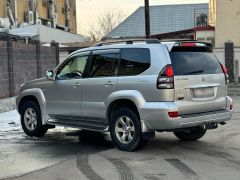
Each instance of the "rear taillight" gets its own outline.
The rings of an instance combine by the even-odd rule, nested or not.
[[[228,77],[228,71],[226,67],[221,63],[221,67],[223,72],[225,76],[225,79],[227,85],[229,80]]]
[[[160,73],[157,80],[157,89],[173,89],[174,87],[174,75],[173,70],[171,65],[166,65]]]
[[[222,69],[225,75],[226,74],[228,73],[228,72],[226,67],[222,64],[221,65]]]
[[[180,114],[176,111],[172,112],[168,112],[169,117],[172,118],[177,118],[179,115]]]

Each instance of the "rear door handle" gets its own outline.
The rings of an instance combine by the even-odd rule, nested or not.
[[[114,85],[114,83],[110,81],[109,80],[106,84],[105,82],[105,86],[110,86]]]

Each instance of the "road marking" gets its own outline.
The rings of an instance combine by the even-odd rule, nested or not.
[[[105,158],[110,162],[111,162],[116,169],[119,175],[119,179],[122,180],[134,180],[134,176],[129,166],[121,160],[113,158],[103,157]]]
[[[82,155],[78,157],[77,160],[77,166],[79,169],[88,179],[93,180],[104,180],[101,176],[96,173],[91,167],[88,160],[88,155]]]
[[[185,176],[189,178],[190,177],[194,177],[198,179],[199,179],[199,177],[193,170],[180,160],[178,159],[164,159],[177,169]]]

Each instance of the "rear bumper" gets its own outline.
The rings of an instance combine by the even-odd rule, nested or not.
[[[180,116],[176,118],[171,118],[168,116],[168,112],[173,111],[178,111],[178,109],[175,103],[173,102],[148,103],[142,108],[138,111],[140,111],[141,122],[143,132],[156,131],[156,130],[163,131],[168,131],[176,129],[192,127],[203,125],[206,125],[212,123],[218,123],[230,120],[232,115],[232,110],[230,110],[230,105],[232,105],[232,99],[229,97],[227,97],[227,109],[224,110],[208,112],[204,113],[192,114],[188,115]]]

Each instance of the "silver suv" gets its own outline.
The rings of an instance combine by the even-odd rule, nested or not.
[[[21,118],[22,127],[27,135],[41,137],[50,129],[57,125],[64,126],[77,127],[86,130],[105,132],[110,132],[113,143],[120,149],[126,151],[133,151],[143,146],[147,139],[154,137],[156,131],[171,131],[182,141],[193,141],[201,138],[208,129],[215,129],[219,124],[223,125],[231,118],[233,106],[231,98],[227,96],[227,74],[226,69],[218,60],[207,45],[203,43],[193,42],[160,42],[156,40],[145,40],[143,41],[132,41],[101,44],[74,52],[54,70],[47,71],[47,77],[28,82],[21,86],[20,93],[17,99],[17,105]]]

